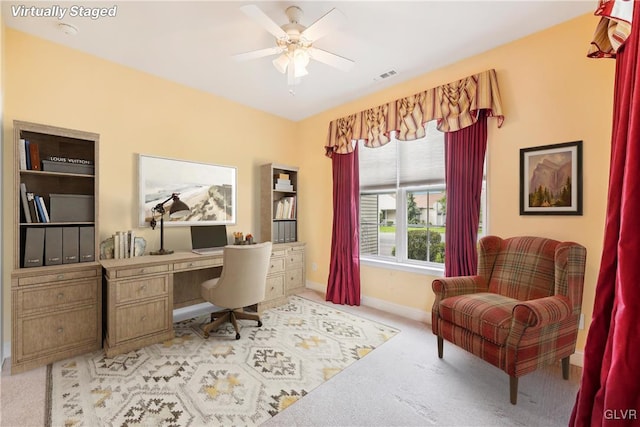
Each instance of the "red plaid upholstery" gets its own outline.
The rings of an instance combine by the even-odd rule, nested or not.
[[[518,237],[504,239],[494,236],[488,236],[480,240],[478,247],[478,274],[474,276],[435,279],[431,285],[436,296],[432,312],[432,327],[434,334],[461,347],[504,371],[512,377],[519,377],[540,367],[555,362],[574,353],[581,307],[586,257],[586,248],[574,242],[563,242],[537,237]]]

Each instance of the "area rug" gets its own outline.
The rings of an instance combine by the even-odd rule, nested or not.
[[[313,389],[392,338],[400,330],[296,296],[291,298],[288,304],[265,311],[262,315],[263,327],[257,327],[256,322],[240,320],[242,339],[236,340],[232,325],[225,325],[205,339],[200,328],[208,319],[204,317],[175,323],[175,339],[110,358],[100,351],[54,363],[48,369],[48,418],[50,426],[206,426],[259,425],[302,398]]]

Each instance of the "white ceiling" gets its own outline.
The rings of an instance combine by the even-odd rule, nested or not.
[[[594,10],[598,2],[581,0],[563,1],[250,1],[156,1],[68,2],[38,2],[2,1],[2,15],[7,26],[128,66],[286,118],[297,121],[338,105],[441,67]],[[303,77],[295,88],[295,95],[290,95],[286,76],[278,72],[271,63],[273,56],[242,62],[233,60],[232,55],[275,45],[274,37],[240,11],[240,5],[255,4],[279,25],[287,23],[285,8],[296,4],[305,12],[300,22],[307,27],[334,7],[347,16],[347,25],[318,40],[314,46],[353,60],[356,65],[347,73],[312,60],[308,67],[309,75]],[[65,16],[61,21],[55,18],[13,16],[13,7],[20,4],[41,7],[56,5],[66,9],[75,4],[90,7],[117,7],[117,16],[94,19]],[[80,30],[75,36],[65,34],[57,28],[60,22],[70,23]],[[393,69],[399,74],[384,80],[374,80],[378,75]]]

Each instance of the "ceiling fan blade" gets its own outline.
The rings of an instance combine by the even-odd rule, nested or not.
[[[253,20],[260,25],[270,33],[279,39],[287,39],[288,37],[286,32],[279,26],[259,8],[255,5],[246,5],[241,7],[240,6],[240,10]]]
[[[307,50],[312,58],[318,61],[339,69],[343,71],[348,71],[354,66],[355,62],[351,60],[335,54],[329,52],[321,49],[311,47]]]
[[[281,53],[282,49],[278,47],[272,47],[270,48],[261,49],[239,54],[233,55],[233,58],[238,61],[242,61],[247,60],[259,58],[276,54]]]
[[[313,42],[324,36],[328,33],[342,26],[346,23],[346,16],[340,11],[334,8],[320,18],[303,31],[301,35],[310,42]]]

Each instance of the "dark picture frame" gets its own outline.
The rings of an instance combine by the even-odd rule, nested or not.
[[[166,215],[164,226],[181,226],[227,224],[236,224],[237,197],[237,171],[235,167],[139,154],[138,158],[139,186],[139,226],[149,226],[152,213],[152,208],[175,193],[179,194],[181,200],[189,206],[190,212],[186,217],[175,220]],[[167,213],[171,204],[167,204]]]
[[[532,147],[520,149],[520,215],[582,215],[582,140],[563,143]]]

